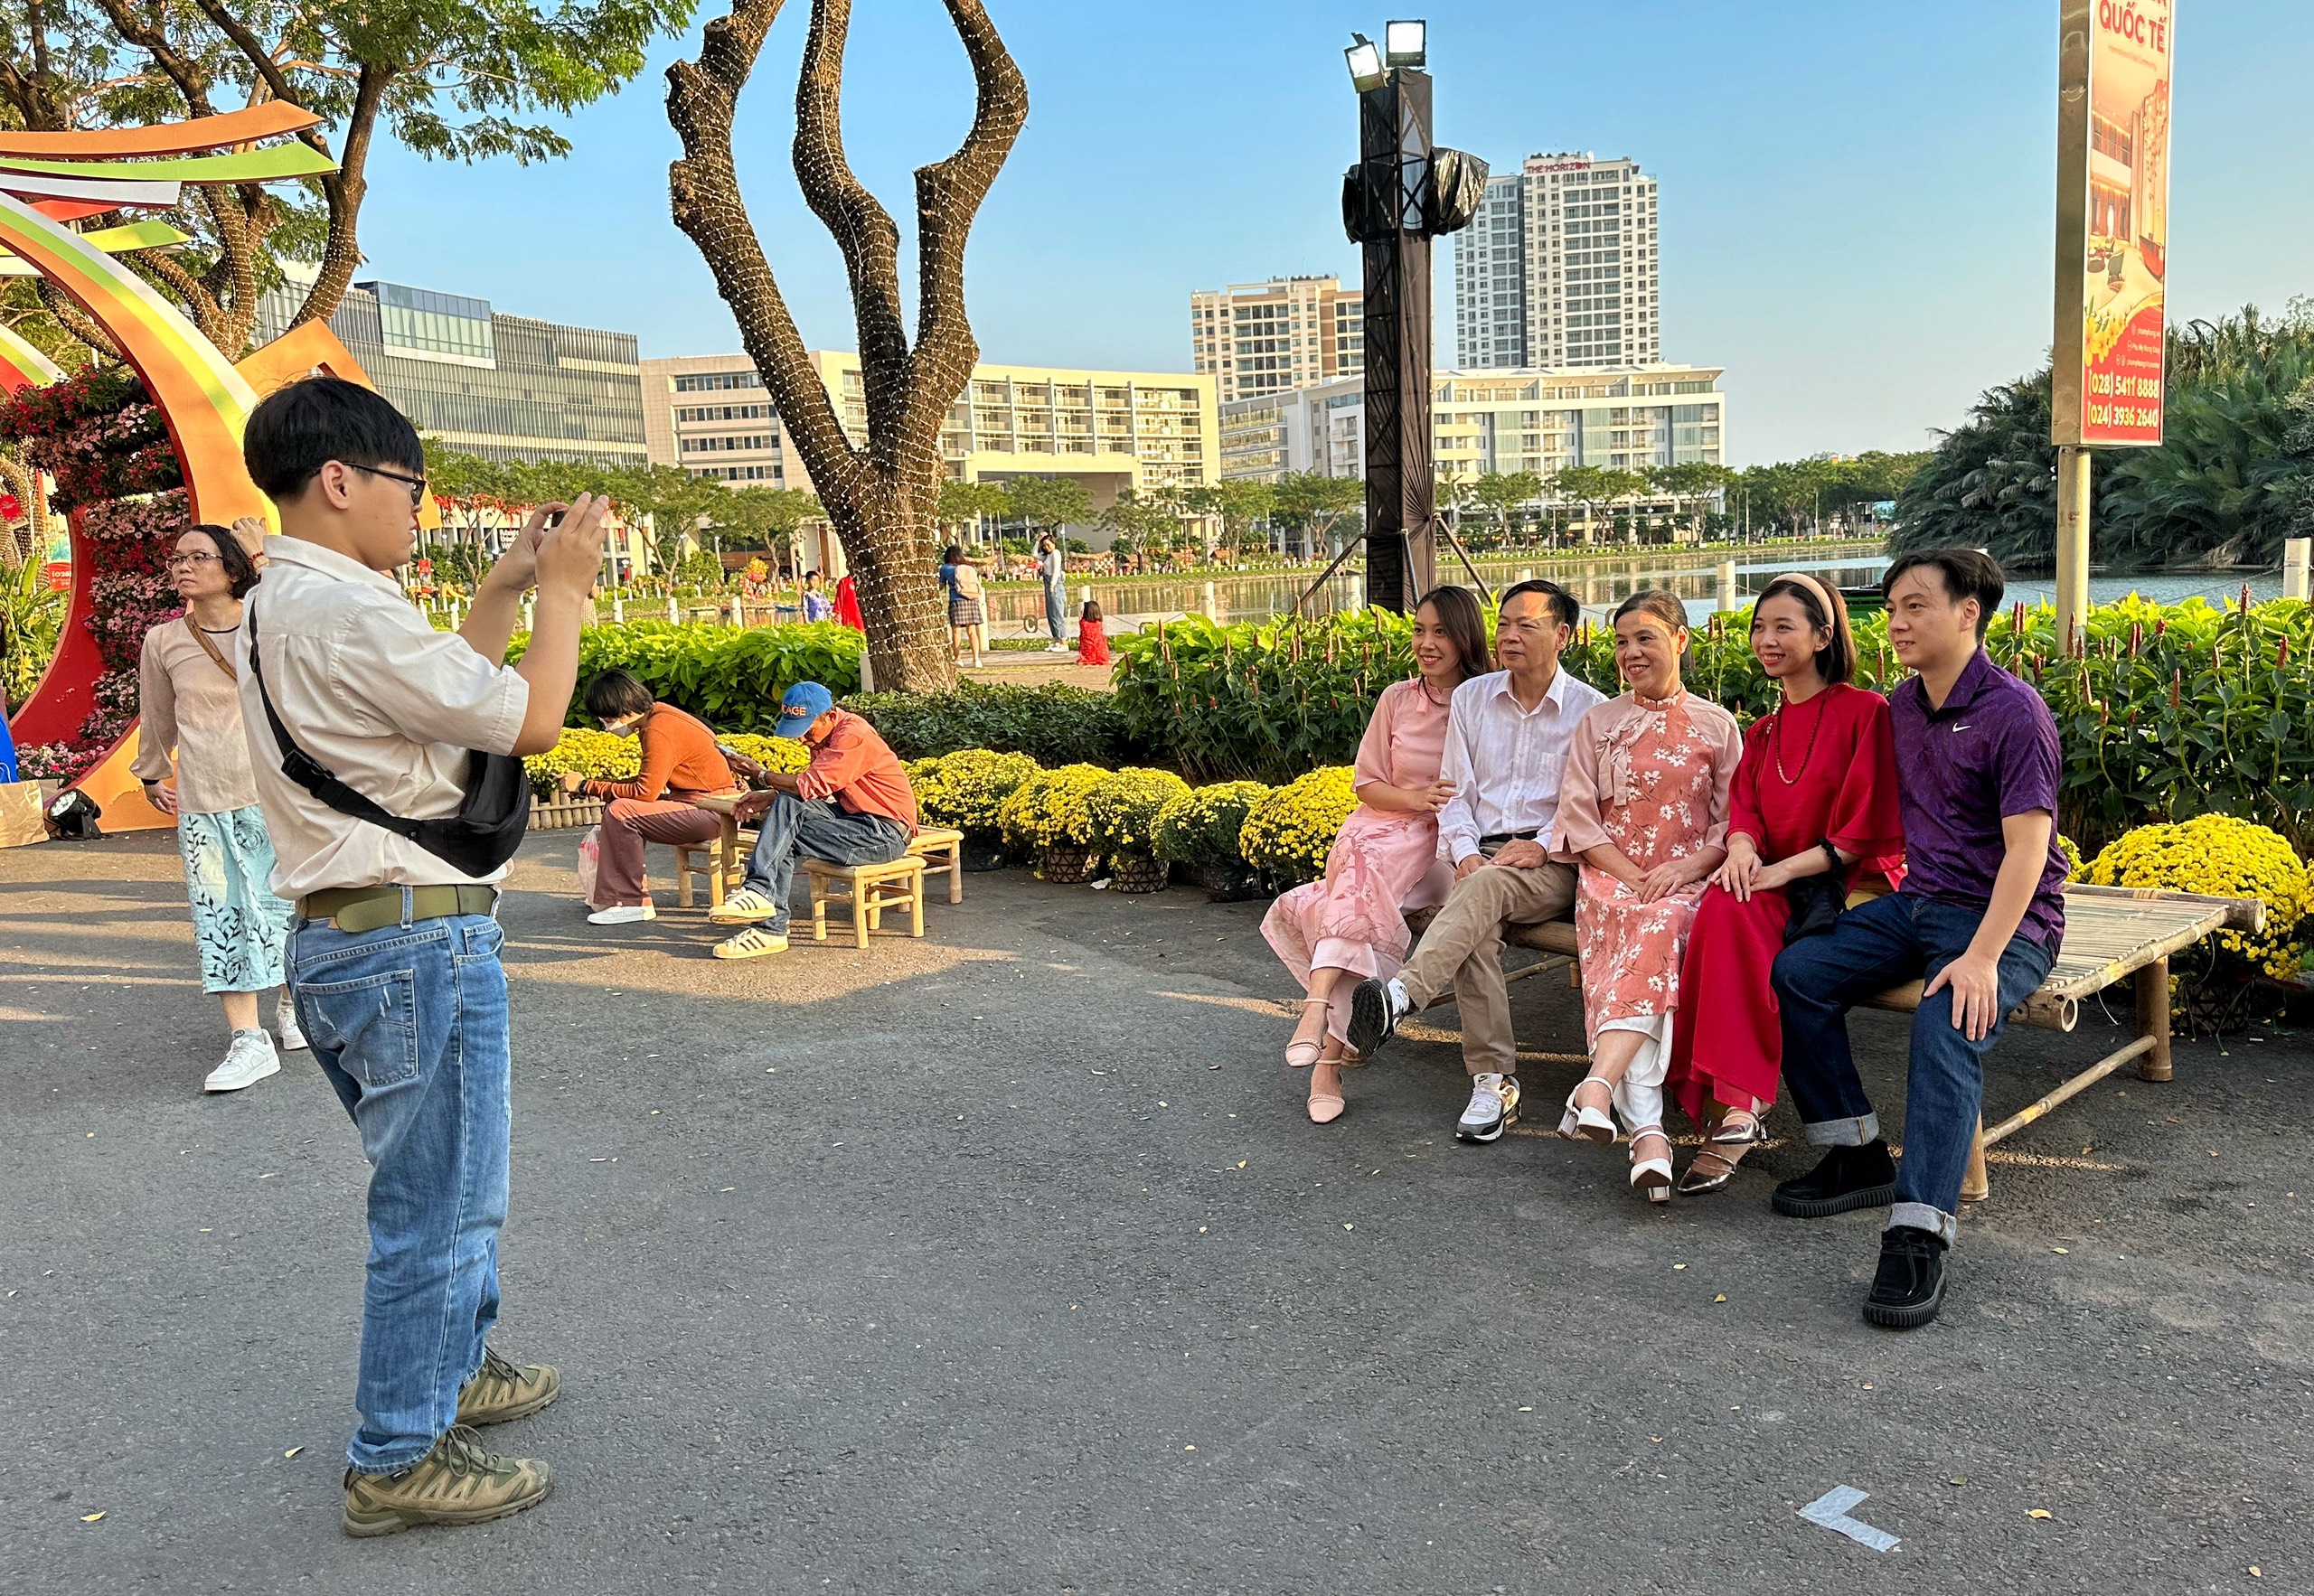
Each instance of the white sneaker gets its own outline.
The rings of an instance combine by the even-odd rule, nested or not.
[[[1045,652],[1052,653],[1072,653],[1077,651],[1073,646],[1062,642],[1056,642],[1047,646]]]
[[[239,1091],[280,1071],[280,1061],[271,1037],[261,1029],[237,1030],[224,1061],[204,1079],[204,1092],[218,1093]]]
[[[1460,1140],[1482,1143],[1494,1141],[1517,1122],[1520,1089],[1515,1076],[1485,1072],[1472,1078],[1472,1094],[1457,1124],[1455,1133]]]
[[[707,916],[711,923],[743,925],[775,917],[780,909],[767,895],[753,888],[743,887],[727,897],[723,903],[710,909]]]
[[[589,924],[600,925],[619,925],[656,920],[655,906],[647,902],[637,906],[616,906],[593,912],[588,917]]]
[[[276,1029],[278,1034],[280,1050],[285,1052],[306,1050],[309,1045],[297,1022],[293,1000],[285,993],[277,1001],[275,1013]]]

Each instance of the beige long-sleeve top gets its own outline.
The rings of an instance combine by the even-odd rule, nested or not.
[[[141,780],[161,782],[171,775],[173,753],[180,811],[196,813],[222,812],[256,804],[259,801],[243,725],[237,678],[220,670],[192,633],[191,615],[153,627],[144,640],[139,662],[141,736],[132,771]],[[240,659],[241,633],[238,628],[208,635],[230,665]]]

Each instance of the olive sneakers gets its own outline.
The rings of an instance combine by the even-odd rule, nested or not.
[[[455,1423],[419,1463],[396,1474],[374,1475],[348,1470],[344,1481],[343,1532],[356,1537],[384,1535],[428,1524],[453,1526],[482,1523],[525,1510],[545,1499],[551,1490],[551,1473],[543,1460],[503,1456],[485,1450],[475,1431]]]
[[[461,1391],[455,1422],[466,1426],[491,1425],[525,1417],[550,1404],[560,1395],[560,1379],[558,1368],[548,1365],[517,1366],[485,1345],[483,1365]]]

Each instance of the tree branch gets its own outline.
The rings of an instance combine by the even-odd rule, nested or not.
[[[123,358],[113,341],[68,293],[46,277],[35,278],[35,289],[43,305],[69,334],[100,355],[117,361]]]
[[[881,457],[905,394],[908,349],[897,265],[898,237],[896,223],[849,166],[841,132],[841,92],[851,0],[814,0],[811,23],[799,74],[794,164],[801,192],[833,237],[845,262],[851,284],[870,451],[887,469],[893,463]]]
[[[735,0],[730,14],[709,22],[697,61],[680,61],[668,67],[668,114],[686,154],[669,166],[672,218],[699,249],[739,328],[747,352],[766,382],[806,470],[826,498],[852,490],[865,467],[846,439],[761,249],[738,183],[730,146],[734,111],[763,41],[785,0]]]
[[[338,306],[362,258],[358,242],[358,217],[366,191],[366,160],[387,89],[397,74],[394,69],[365,63],[361,69],[353,105],[348,114],[335,172],[320,177],[329,214],[326,239],[315,281],[290,324],[293,328],[309,321],[327,319]]]
[[[947,159],[917,171],[919,296],[917,335],[909,371],[903,431],[929,428],[935,439],[945,412],[967,385],[979,352],[969,321],[963,285],[964,255],[971,224],[1026,120],[1029,99],[1022,76],[979,0],[945,0],[973,67],[976,87],[975,120],[957,151]]]

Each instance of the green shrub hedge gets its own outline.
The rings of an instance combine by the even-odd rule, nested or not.
[[[974,748],[1028,755],[1048,767],[1086,762],[1115,767],[1130,762],[1137,746],[1114,695],[1055,682],[1037,687],[965,681],[951,691],[920,695],[895,693],[856,694],[842,700],[842,707],[867,718],[904,761]]]
[[[822,622],[744,629],[705,624],[678,624],[662,621],[631,621],[619,625],[587,628],[581,634],[578,684],[565,723],[577,726],[585,720],[578,694],[592,677],[608,669],[625,669],[644,682],[654,694],[721,729],[767,732],[777,718],[779,700],[790,686],[804,681],[819,681],[838,697],[858,690],[862,634],[834,622]]]

